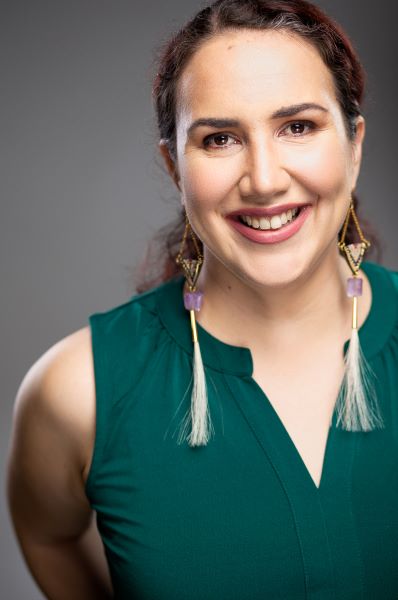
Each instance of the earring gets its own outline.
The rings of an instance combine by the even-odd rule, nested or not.
[[[341,420],[343,429],[350,431],[369,431],[375,428],[384,426],[378,407],[376,394],[371,382],[373,372],[360,347],[358,331],[358,297],[362,296],[363,280],[358,274],[365,253],[371,244],[364,236],[359,224],[352,198],[342,230],[341,238],[338,242],[338,247],[343,254],[349,265],[353,275],[347,279],[346,293],[348,297],[352,298],[352,326],[348,349],[344,359],[345,365],[345,372],[342,387],[342,393],[339,397],[337,425]],[[350,218],[352,217],[360,239],[358,243],[345,244],[345,239]]]
[[[184,233],[176,259],[176,263],[181,266],[184,272],[189,291],[184,292],[184,306],[190,313],[190,318],[194,351],[193,356],[193,385],[191,399],[191,405],[183,420],[179,438],[179,443],[185,438],[191,447],[207,444],[213,428],[208,407],[207,389],[204,368],[199,343],[195,317],[195,313],[200,311],[203,300],[203,293],[195,288],[203,263],[203,256],[200,251],[197,239],[186,215],[186,223]],[[196,252],[196,258],[183,256],[189,233]],[[192,421],[191,433],[186,437],[186,431],[189,425]]]

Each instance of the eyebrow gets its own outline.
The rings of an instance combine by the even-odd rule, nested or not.
[[[307,110],[314,109],[327,113],[330,111],[324,107],[315,103],[301,103],[280,108],[271,115],[271,120],[293,116],[299,113]],[[189,136],[193,131],[195,129],[202,126],[206,126],[214,128],[239,127],[241,123],[235,119],[213,118],[199,118],[192,122],[186,131]]]

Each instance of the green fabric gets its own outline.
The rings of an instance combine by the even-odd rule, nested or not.
[[[369,432],[346,432],[336,427],[336,413],[330,428],[320,486],[316,487],[284,426],[264,393],[252,378],[251,350],[222,343],[198,325],[198,334],[207,377],[210,409],[215,433],[207,447],[192,448],[177,443],[178,427],[189,405],[192,370],[192,345],[189,314],[182,305],[182,276],[106,312],[89,316],[92,333],[97,405],[97,426],[93,460],[85,491],[95,512],[110,568],[117,600],[237,600],[282,599],[294,600],[398,599],[398,273],[371,262],[364,262],[363,269],[369,278],[373,295],[371,311],[359,332],[361,346],[376,376],[376,390],[386,428]]]

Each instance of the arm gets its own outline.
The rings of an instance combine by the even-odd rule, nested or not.
[[[8,457],[7,494],[10,513],[17,538],[28,567],[45,596],[51,600],[105,600],[113,597],[109,573],[101,541],[95,525],[94,515],[84,491],[84,473],[91,457],[95,431],[95,389],[89,328],[84,328],[69,336],[51,348],[32,366],[21,383],[15,402],[12,438]]]

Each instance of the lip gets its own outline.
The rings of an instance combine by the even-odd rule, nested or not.
[[[286,212],[290,209],[306,207],[311,205],[307,203],[300,204],[294,203],[290,203],[266,208],[244,208],[228,213],[227,218],[233,218],[244,215],[252,216],[267,217],[281,214],[282,212]]]
[[[231,217],[232,212],[226,219],[234,229],[249,240],[261,244],[271,244],[284,241],[295,235],[301,228],[312,211],[312,205],[302,205],[303,207],[295,220],[279,229],[275,230],[263,230],[251,228],[243,224],[236,218]],[[264,214],[260,212],[247,213],[238,212],[237,215],[248,214],[257,214],[260,216]],[[294,207],[299,205],[293,205]]]

